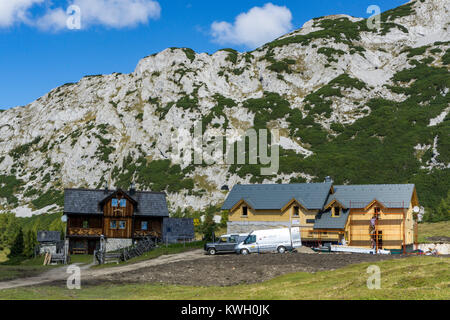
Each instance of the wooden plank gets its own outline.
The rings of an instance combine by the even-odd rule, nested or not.
[[[402,223],[402,219],[379,219],[378,222],[378,226],[400,226]],[[370,224],[370,220],[352,220],[351,223],[352,226],[369,226]]]

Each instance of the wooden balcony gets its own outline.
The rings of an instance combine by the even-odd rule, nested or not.
[[[161,238],[162,235],[158,232],[154,231],[136,230],[135,229],[133,236],[135,238],[140,238],[149,236],[152,237]]]
[[[71,236],[81,236],[94,237],[98,237],[102,235],[103,230],[100,228],[75,228],[73,227],[68,229],[68,235]]]

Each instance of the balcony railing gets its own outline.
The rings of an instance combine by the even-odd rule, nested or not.
[[[137,230],[135,231],[134,232],[134,238],[146,237],[149,236],[159,238],[161,238],[161,233],[155,231]]]
[[[68,230],[68,234],[72,236],[101,236],[103,231],[101,228],[69,228]]]

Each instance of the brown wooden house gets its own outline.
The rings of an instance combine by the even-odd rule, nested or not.
[[[106,240],[106,251],[113,251],[131,245],[134,241],[146,236],[150,236],[160,240],[164,239],[164,222],[169,216],[165,193],[130,190],[126,192],[120,189],[116,190],[65,189],[64,198],[64,212],[67,217],[67,229],[66,234],[69,241],[69,250],[71,254],[82,253],[92,253],[99,248],[100,238],[103,234]]]

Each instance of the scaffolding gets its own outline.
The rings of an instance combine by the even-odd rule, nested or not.
[[[388,219],[382,220],[381,215],[401,215],[401,222],[398,223],[400,230],[395,235],[397,240],[401,242],[400,249],[403,254],[407,254],[406,233],[406,219],[407,209],[404,202],[388,202],[380,204],[385,208],[393,208],[402,209],[397,212],[387,210],[386,212],[380,210],[379,212],[374,212],[375,216],[375,221],[373,229],[369,228],[368,233],[355,233],[353,222],[357,220],[352,220],[352,215],[363,214],[363,215],[370,214],[365,210],[360,212],[356,211],[349,214],[348,228],[348,239],[346,239],[349,246],[352,246],[352,240],[355,241],[355,236],[365,237],[368,235],[371,244],[371,248],[378,252],[384,248],[387,241],[384,237],[390,234],[382,231],[393,230],[382,226],[390,225],[382,223],[385,221],[393,220],[395,219]],[[413,239],[413,250],[418,250],[418,225],[417,218],[413,216],[413,230],[414,234]],[[312,230],[312,234],[316,236],[314,240],[319,248],[322,244],[323,240],[322,233],[325,232],[330,232],[330,230]],[[367,203],[350,201],[350,205],[348,210],[365,208],[369,207]],[[345,239],[345,231],[332,230],[343,235]],[[364,240],[356,240],[359,241],[366,241]],[[371,227],[370,222],[369,223],[369,227]]]
[[[398,234],[400,237],[401,245],[401,249],[403,254],[407,254],[406,243],[406,214],[405,210],[406,208],[404,202],[392,202],[388,203],[382,203],[385,208],[400,208],[403,210],[400,212],[374,212],[375,218],[375,223],[373,229],[369,228],[369,237],[372,245],[375,244],[374,248],[376,252],[383,247],[383,231],[380,227],[381,214],[386,215],[402,215],[402,222],[398,225],[400,226],[400,230]],[[418,227],[417,218],[416,220],[413,215],[414,225],[414,249],[418,251]],[[362,208],[366,208],[367,204],[355,202],[350,201],[350,205],[349,210],[353,209]],[[356,235],[351,231],[352,225],[352,214],[367,214],[367,212],[353,212],[350,216],[350,244],[351,242],[351,238]],[[355,234],[358,235],[365,235],[363,234]]]

